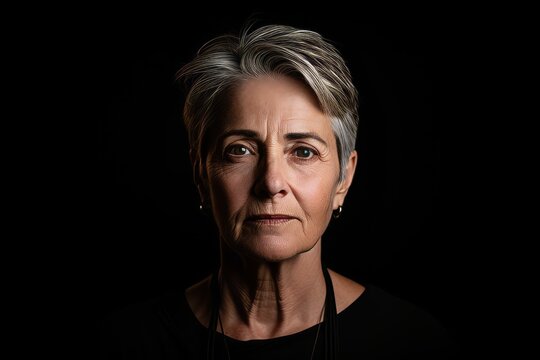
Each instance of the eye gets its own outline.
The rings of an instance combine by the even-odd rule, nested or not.
[[[312,149],[305,147],[301,147],[297,148],[293,151],[294,155],[295,156],[301,159],[308,159],[312,158],[315,154],[315,153]]]
[[[247,147],[242,145],[236,144],[237,145],[232,145],[228,147],[227,146],[226,152],[227,154],[235,156],[251,155],[252,153]]]

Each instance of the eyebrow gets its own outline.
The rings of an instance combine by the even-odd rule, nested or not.
[[[252,130],[242,129],[235,129],[227,131],[219,136],[219,140],[221,141],[228,137],[237,135],[242,136],[249,138],[259,138],[259,136],[258,132]]]
[[[321,143],[326,146],[328,146],[327,144],[320,136],[313,132],[303,132],[299,133],[289,133],[284,136],[288,140],[312,139],[313,139]]]
[[[327,144],[320,136],[313,132],[296,132],[292,133],[288,133],[284,135],[285,139],[290,140],[313,139],[321,143],[326,146],[328,146]],[[259,133],[255,131],[246,129],[234,129],[225,132],[218,138],[222,141],[229,136],[233,136],[237,135],[255,139],[260,138]]]

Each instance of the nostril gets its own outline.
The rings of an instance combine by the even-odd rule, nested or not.
[[[281,165],[278,161],[265,161],[260,167],[257,176],[257,180],[255,188],[257,195],[268,198],[269,197],[274,197],[279,195],[284,196],[288,193],[285,172]]]

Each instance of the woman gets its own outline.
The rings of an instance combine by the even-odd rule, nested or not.
[[[357,154],[354,148],[358,121],[358,97],[348,69],[338,51],[317,33],[285,26],[272,25],[244,31],[238,36],[221,36],[205,44],[193,60],[178,71],[178,78],[188,86],[183,117],[188,134],[195,181],[201,200],[201,210],[213,216],[220,234],[221,264],[213,274],[184,291],[169,294],[127,309],[113,317],[104,325],[103,358],[195,359],[308,359],[443,358],[450,355],[449,342],[441,326],[427,313],[372,286],[366,287],[327,268],[321,262],[321,241],[329,222],[340,216],[356,170]]]

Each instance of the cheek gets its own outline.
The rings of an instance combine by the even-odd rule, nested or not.
[[[300,204],[308,218],[317,218],[319,221],[321,217],[325,217],[331,213],[333,196],[335,192],[336,177],[333,167],[320,167],[315,171],[306,171],[298,174],[296,181],[296,196]]]
[[[219,217],[225,217],[228,219],[233,215],[239,211],[246,202],[249,194],[249,188],[247,180],[251,178],[251,173],[245,169],[216,168],[209,171],[209,178],[210,190],[214,211],[218,212]]]

